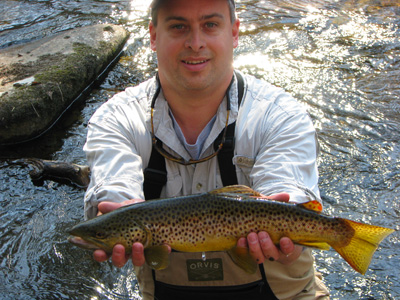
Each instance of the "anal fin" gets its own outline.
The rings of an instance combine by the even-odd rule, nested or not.
[[[301,245],[305,246],[322,250],[328,250],[330,249],[330,245],[324,242],[319,242],[301,241],[297,241],[295,242]]]

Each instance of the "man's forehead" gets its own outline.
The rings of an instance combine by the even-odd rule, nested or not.
[[[167,4],[172,4],[173,0],[153,0],[150,6],[151,9],[153,14],[153,11],[157,11],[162,7],[169,5]],[[231,9],[235,10],[235,1],[233,0],[225,0],[231,8]],[[196,1],[200,1],[202,0],[198,0]],[[216,1],[218,0],[214,0]]]
[[[152,8],[158,7],[163,3],[170,1],[168,0],[153,0],[150,6]],[[229,2],[234,8],[235,6],[235,1],[233,0],[227,0],[227,2]],[[197,0],[200,1],[202,0]]]
[[[163,4],[159,7],[160,13],[159,11],[160,16],[163,21],[168,21],[171,19],[180,19],[184,20],[188,5],[192,7],[188,2],[187,5],[180,6],[176,5],[175,1],[163,0]],[[201,19],[219,18],[223,19],[225,18],[224,13],[229,13],[228,6],[225,6],[227,2],[223,0],[219,0],[218,9],[212,5],[203,4],[201,11],[199,11],[200,15],[197,17]],[[220,10],[222,2],[224,5],[224,12]],[[214,4],[217,0],[213,0]],[[198,0],[196,1],[202,1]],[[182,12],[182,17],[181,15]]]
[[[234,0],[213,0],[209,1],[197,0],[153,0],[151,6],[151,16],[153,24],[157,26],[158,21],[159,17],[165,20],[166,15],[171,14],[178,13],[178,18],[180,13],[187,14],[188,6],[192,8],[199,5],[202,7],[202,12],[205,13],[210,7],[209,13],[221,13],[225,16],[225,12],[222,12],[221,8],[221,4],[224,4],[224,11],[227,6],[230,20],[232,23],[236,19],[235,8]],[[181,7],[183,11],[179,12]],[[158,15],[161,13],[162,17]],[[219,7],[219,9],[215,8]]]

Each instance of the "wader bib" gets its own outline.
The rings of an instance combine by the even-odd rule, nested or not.
[[[207,252],[204,259],[201,253],[186,253],[173,251],[170,255],[170,266],[166,269],[152,272],[155,287],[154,298],[158,300],[239,300],[251,299],[277,300],[268,283],[265,273],[263,264],[259,264],[259,270],[254,274],[250,275],[235,265],[227,254],[223,252]],[[167,174],[165,160],[153,147],[148,165],[144,172],[144,192],[146,200],[159,198],[163,187],[167,181]],[[217,156],[223,186],[237,184],[235,167],[232,162],[234,154],[234,142],[235,122],[228,126],[224,144]],[[240,74],[236,73],[238,84],[238,107],[240,107],[244,91],[244,80]],[[214,142],[215,151],[220,144],[223,134],[223,130]],[[162,142],[157,140],[158,146],[162,148]]]

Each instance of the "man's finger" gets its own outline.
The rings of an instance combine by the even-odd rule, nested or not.
[[[98,208],[99,214],[104,214],[112,211],[123,206],[130,205],[136,203],[142,202],[145,200],[141,199],[129,199],[131,200],[126,200],[122,202],[118,203],[116,202],[104,201],[100,203],[99,202]]]
[[[237,243],[237,247],[244,248],[248,248],[248,246],[247,239],[245,237],[241,237],[241,239],[240,237]]]
[[[104,201],[100,203],[99,202],[98,208],[99,212],[103,214],[110,212],[122,206],[121,203],[112,202]]]
[[[303,246],[295,245],[290,239],[286,237],[282,237],[280,241],[280,245],[281,255],[278,261],[286,265],[290,264],[297,260],[301,254],[303,250]]]
[[[279,259],[279,251],[276,246],[275,246],[268,233],[263,231],[258,234],[258,236],[262,251],[265,257],[271,261]]]
[[[139,243],[134,243],[132,246],[132,263],[136,266],[141,266],[145,263],[144,250],[143,244]]]
[[[283,254],[288,255],[292,254],[295,248],[294,243],[288,238],[286,237],[282,237],[280,241],[280,250],[281,250]]]
[[[270,195],[272,196],[267,196],[268,199],[284,202],[289,202],[290,196],[290,194],[286,193],[277,193],[279,194]]]
[[[112,259],[113,265],[120,268],[124,266],[126,263],[128,259],[128,256],[126,255],[124,246],[118,244],[114,246],[112,255]]]
[[[105,251],[104,251],[100,249],[93,251],[93,256],[96,261],[99,262],[103,262],[107,260],[108,260],[109,257],[108,256]]]
[[[257,233],[253,232],[247,236],[247,241],[249,249],[249,251],[252,257],[255,259],[257,263],[261,263],[264,262],[265,258],[265,257],[261,248]]]

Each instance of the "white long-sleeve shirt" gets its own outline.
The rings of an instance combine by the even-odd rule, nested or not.
[[[236,120],[234,160],[239,184],[247,185],[266,195],[282,192],[290,193],[290,202],[305,202],[318,195],[318,174],[316,161],[318,148],[315,131],[310,118],[305,109],[291,96],[283,90],[246,74],[244,96],[238,113],[238,98],[236,77],[230,91],[231,109],[229,124]],[[91,218],[96,215],[98,202],[105,201],[121,202],[128,199],[144,198],[142,186],[143,182],[143,171],[149,161],[152,145],[150,119],[150,103],[156,89],[157,81],[153,78],[135,87],[131,87],[113,97],[99,108],[89,122],[87,140],[84,148],[91,171],[91,181],[85,196],[85,218]],[[183,166],[167,160],[166,165],[168,176],[167,184],[162,192],[162,197],[170,197],[204,192],[222,187],[217,158],[205,162],[188,166]],[[189,160],[190,156],[177,137],[165,98],[161,92],[155,104],[154,119],[155,134],[171,154]],[[214,153],[213,142],[225,126],[227,105],[225,98],[219,107],[212,130],[205,142],[200,158]]]

